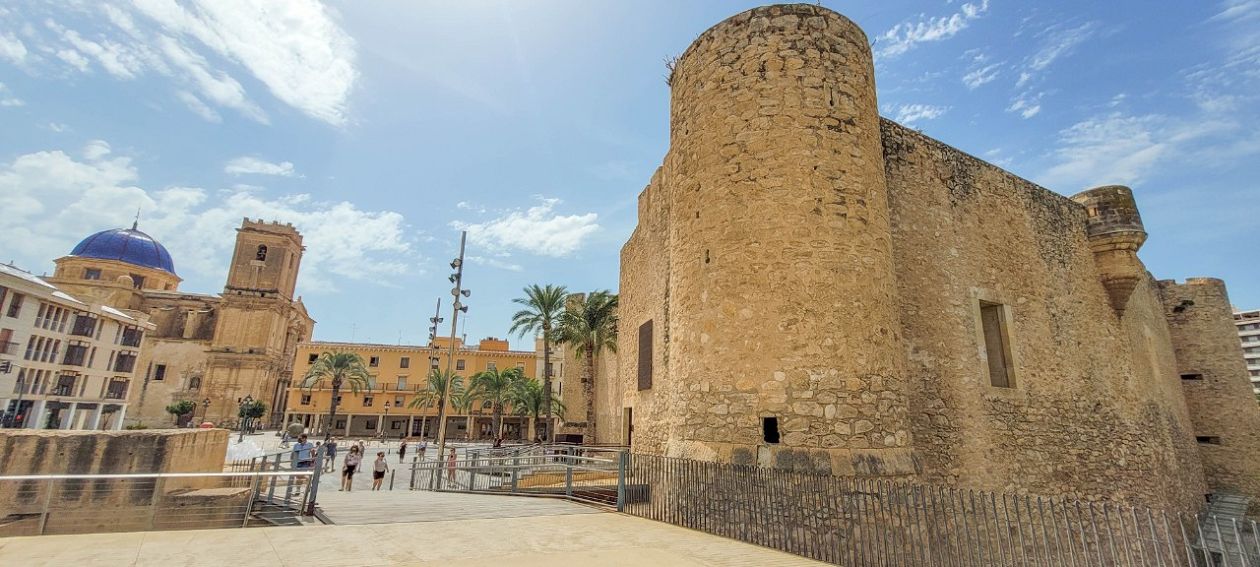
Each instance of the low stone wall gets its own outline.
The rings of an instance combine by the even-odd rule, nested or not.
[[[160,529],[169,524],[163,510],[175,508],[204,520],[202,527],[241,523],[248,494],[248,480],[219,478],[106,478],[89,480],[76,479],[0,481],[0,536],[48,533],[82,533]],[[220,429],[206,430],[82,431],[13,430],[0,432],[0,476],[63,474],[93,474],[222,472],[230,432]]]

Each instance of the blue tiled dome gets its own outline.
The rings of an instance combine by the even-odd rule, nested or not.
[[[171,256],[163,246],[147,234],[139,230],[134,226],[129,229],[114,229],[98,232],[82,240],[71,252],[71,256],[112,260],[116,260],[143,267],[160,270],[175,274]]]

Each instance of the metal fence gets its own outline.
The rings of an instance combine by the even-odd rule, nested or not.
[[[317,482],[312,471],[258,471],[251,472],[115,474],[69,474],[0,476],[0,536],[196,529],[298,524],[297,516],[307,509],[313,498],[311,488]]]
[[[624,449],[581,447],[566,445],[536,445],[525,449],[517,448],[501,452],[471,451],[453,461],[412,459],[409,486],[415,490],[426,490],[559,497],[612,508],[624,501],[625,464],[628,456]]]
[[[1191,566],[1260,567],[1260,531],[1254,521],[1211,514],[1177,515],[1146,508],[959,489],[900,481],[846,477],[630,454],[624,480],[624,510],[628,513],[845,566],[1064,566]]]

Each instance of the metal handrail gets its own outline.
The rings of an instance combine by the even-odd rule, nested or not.
[[[59,474],[37,475],[20,475],[0,476],[0,481],[13,480],[48,480],[81,479],[132,478],[185,478],[208,477],[244,477],[267,476],[313,476],[313,471],[302,470],[298,471],[266,472],[261,471],[249,472],[226,472],[216,473],[212,472],[198,473],[116,473],[94,474]]]

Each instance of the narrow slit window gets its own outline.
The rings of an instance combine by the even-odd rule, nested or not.
[[[1011,362],[1009,334],[1004,307],[1004,305],[980,301],[980,312],[984,345],[987,358],[989,376],[991,385],[995,387],[1014,388],[1013,366]]]
[[[1203,375],[1199,373],[1186,373],[1180,375],[1182,380],[1203,380]]]
[[[1219,445],[1221,444],[1221,440],[1219,436],[1196,436],[1196,441],[1200,444]]]
[[[638,330],[638,354],[637,387],[639,391],[652,389],[653,367],[653,321],[649,320],[641,325]]]

